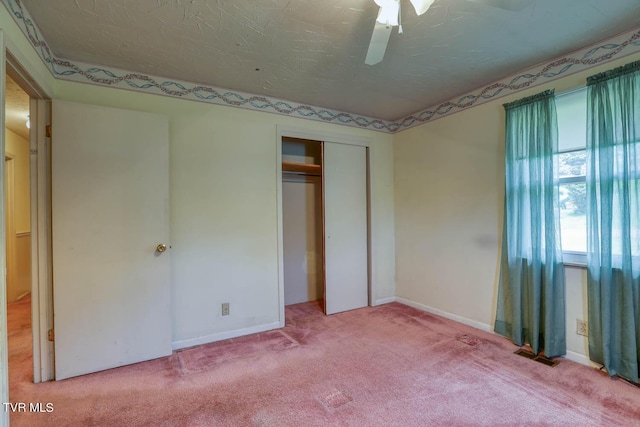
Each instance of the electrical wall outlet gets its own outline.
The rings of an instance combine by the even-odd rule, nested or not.
[[[576,334],[584,336],[588,336],[587,322],[583,320],[579,319],[575,319],[577,320]]]
[[[229,303],[223,303],[222,306],[222,316],[226,316],[230,314],[230,310]]]

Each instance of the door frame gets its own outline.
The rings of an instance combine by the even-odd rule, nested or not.
[[[51,115],[51,101],[44,98],[35,98],[30,94],[31,98],[30,105],[31,124],[30,141],[31,150],[30,169],[31,248],[31,284],[32,306],[33,364],[34,383],[55,380],[54,361],[54,342],[49,336],[49,330],[53,331],[53,297],[51,231],[51,152],[50,137],[47,133]]]
[[[45,126],[49,117],[45,114],[47,101],[53,91],[52,81],[45,80],[51,76],[41,65],[40,58],[32,54],[30,45],[26,47],[20,36],[14,41],[4,30],[0,29],[0,128],[5,129],[5,77],[7,73],[33,98],[37,98],[42,108],[34,109],[30,113],[32,123],[30,141],[31,162],[32,168],[31,175],[32,269],[32,308],[33,342],[34,382],[52,379],[53,375],[52,353],[46,353],[46,345],[52,346],[46,339],[48,329],[41,328],[41,324],[52,324],[52,311],[47,312],[46,305],[52,306],[52,296],[45,293],[50,284],[42,277],[47,277],[51,269],[47,267],[51,257],[49,246],[51,236],[44,232],[46,224],[41,218],[47,218],[47,209],[48,203],[46,189],[50,181],[47,175],[46,160],[43,147],[47,146]],[[6,282],[4,274],[0,274],[0,313],[0,401],[9,403],[8,376],[7,322],[6,315]],[[0,235],[0,271],[5,270],[5,230]],[[0,200],[4,200],[4,161],[0,165]],[[0,411],[0,426],[9,424],[9,411]],[[35,264],[33,254],[36,246],[46,257],[42,258],[40,264]],[[46,88],[42,87],[27,70],[40,70],[38,81],[46,84]],[[5,152],[5,131],[0,133],[0,151]],[[4,203],[0,203],[0,221],[4,223]],[[43,305],[36,302],[36,291],[42,298]],[[39,192],[35,194],[33,189],[36,184]],[[34,182],[34,174],[38,176],[38,183]],[[36,171],[33,167],[34,161],[38,166]],[[38,246],[32,244],[37,238]],[[45,345],[40,345],[44,336]],[[39,202],[34,205],[34,199]]]
[[[15,220],[15,178],[14,173],[15,161],[15,155],[8,153],[5,148],[5,155],[4,153],[5,162],[4,179],[5,177],[4,187],[5,219],[4,223],[5,227],[5,236],[6,280],[7,286],[13,282],[15,286],[16,275]]]
[[[283,137],[295,138],[341,144],[361,146],[365,147],[367,152],[367,212],[368,260],[368,306],[375,306],[376,284],[375,269],[371,268],[376,263],[375,254],[372,250],[375,236],[371,228],[371,195],[375,194],[372,168],[374,151],[372,149],[372,138],[333,133],[278,125],[276,131],[276,167],[277,247],[278,269],[279,317],[280,328],[285,326],[284,281],[284,259],[283,236],[282,173],[282,141]]]
[[[0,388],[0,400],[3,402],[10,402],[9,398],[8,369],[7,321],[6,308],[7,304],[6,291],[6,274],[0,274]],[[0,128],[5,129],[5,81],[6,61],[5,36],[4,31],[0,30]],[[5,193],[5,161],[0,162],[0,201],[0,223],[5,224],[5,209],[4,205]],[[6,230],[4,226],[0,229],[0,272],[6,271]],[[0,426],[9,426],[9,411],[0,411]],[[0,152],[5,153],[5,136],[6,132],[2,131],[0,134]]]

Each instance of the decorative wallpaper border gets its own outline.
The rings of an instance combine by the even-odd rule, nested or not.
[[[389,121],[252,94],[228,90],[214,86],[202,85],[108,67],[57,58],[52,52],[44,38],[20,0],[0,0],[11,15],[55,78],[166,96],[266,112],[390,133],[399,132],[525,89],[546,83],[640,51],[640,29],[632,30],[595,45],[581,49],[567,56],[539,65],[466,94],[459,98],[450,100],[394,121]]]
[[[304,104],[210,86],[175,80],[167,80],[161,77],[116,69],[111,67],[97,66],[77,61],[72,61],[53,58],[54,69],[53,73],[56,78],[83,83],[87,83],[185,99],[266,112],[369,129],[391,133],[391,122]]]
[[[449,100],[440,104],[413,114],[394,122],[392,126],[392,132],[408,129],[495,99],[526,89],[547,83],[554,80],[579,72],[640,51],[640,29],[635,29],[602,42],[603,44],[594,45],[578,50],[567,56],[528,69],[520,73],[503,79],[483,88],[471,92],[457,99]]]
[[[253,110],[272,113],[391,133],[393,123],[388,121],[294,102],[206,85],[201,85],[179,80],[169,80],[163,77],[90,64],[58,58],[53,53],[29,13],[19,0],[1,0],[6,8],[55,78],[73,81],[161,95]]]

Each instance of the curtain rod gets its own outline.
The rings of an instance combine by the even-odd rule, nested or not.
[[[582,85],[577,87],[560,92],[555,95],[557,97],[561,97],[567,95],[586,89],[586,85]]]

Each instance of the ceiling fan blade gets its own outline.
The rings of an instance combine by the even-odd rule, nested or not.
[[[524,9],[530,5],[534,0],[468,0],[468,1],[502,9],[513,11],[519,11]]]
[[[365,62],[368,65],[374,65],[382,61],[393,27],[382,24],[376,21],[373,31]]]
[[[425,13],[433,3],[436,0],[410,0],[411,4],[413,5],[417,15],[421,15]]]

